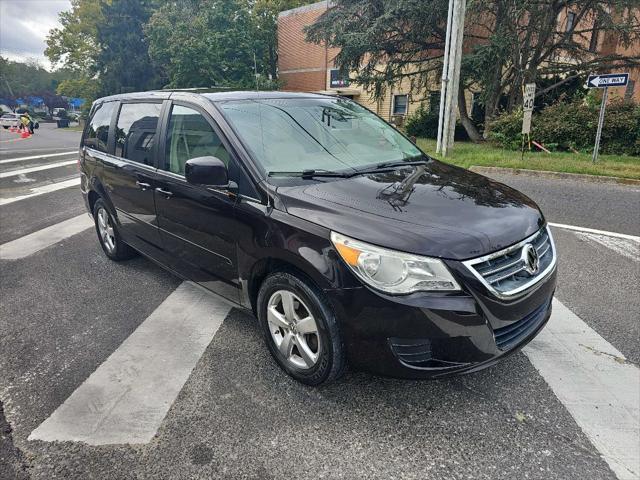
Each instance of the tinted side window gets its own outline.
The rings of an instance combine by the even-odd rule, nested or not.
[[[166,161],[165,170],[178,174],[184,175],[186,161],[192,158],[207,156],[217,157],[229,166],[230,157],[220,139],[206,119],[198,111],[184,106],[174,105],[171,113],[166,142]]]
[[[116,127],[115,155],[124,158],[140,163],[150,165],[154,165],[153,151],[156,135],[156,129],[161,109],[161,104],[155,103],[136,103],[126,104],[126,103],[121,106]]]
[[[99,105],[96,109],[87,128],[83,145],[102,152],[107,152],[107,146],[110,123],[116,102],[108,102]]]

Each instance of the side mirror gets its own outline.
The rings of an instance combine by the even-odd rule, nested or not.
[[[206,156],[189,159],[185,165],[185,177],[188,183],[198,185],[224,188],[228,188],[229,184],[227,167],[223,161],[218,158],[211,156]]]

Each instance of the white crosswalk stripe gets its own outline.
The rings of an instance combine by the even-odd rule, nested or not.
[[[0,206],[5,205],[30,198],[53,192],[59,190],[80,185],[80,178],[76,177],[71,179],[59,182],[47,184],[35,187],[31,189],[26,193],[12,197],[4,198],[0,198]]]
[[[62,441],[79,441],[94,445],[148,443],[153,437],[188,377],[230,310],[230,306],[202,288],[190,282],[183,282],[122,344],[52,415],[30,434],[29,440]]]
[[[30,167],[22,169],[17,170],[13,170],[5,172],[0,172],[0,178],[7,178],[35,172],[40,171],[52,169],[66,166],[75,164],[78,162],[75,160],[70,160],[68,161],[64,161]]]
[[[4,244],[0,245],[0,259],[7,260],[15,260],[24,258],[52,245],[92,227],[94,224],[92,219],[86,213],[51,226]]]
[[[0,164],[15,163],[15,162],[26,161],[30,160],[47,158],[61,156],[67,156],[73,154],[77,154],[77,151],[65,151],[67,152],[54,153],[50,154],[36,155],[21,157],[12,158],[4,159],[0,160]]]
[[[623,355],[557,299],[553,301],[553,315],[548,324],[523,351],[592,443],[598,450],[620,480],[638,479],[640,472],[640,369],[627,361]]]

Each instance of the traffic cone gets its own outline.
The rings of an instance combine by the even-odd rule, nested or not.
[[[16,133],[17,131],[16,127],[10,127],[10,132],[12,133]]]
[[[21,134],[21,138],[29,138],[31,136],[28,131],[23,131]]]

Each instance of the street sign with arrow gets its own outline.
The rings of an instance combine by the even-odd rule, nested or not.
[[[629,77],[629,73],[617,73],[613,74],[595,75],[590,75],[588,79],[587,86],[590,88],[598,88],[615,87],[626,86],[628,82]]]
[[[587,86],[589,88],[600,88],[604,89],[602,96],[602,101],[600,111],[595,144],[592,160],[594,163],[598,160],[600,141],[604,120],[609,87],[625,87],[628,83],[629,77],[629,73],[611,73],[613,74],[591,75],[588,77]]]

